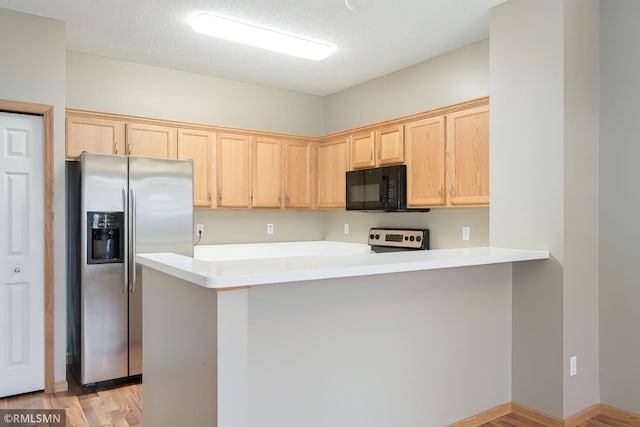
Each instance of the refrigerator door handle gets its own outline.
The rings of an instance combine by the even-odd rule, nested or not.
[[[131,274],[131,286],[129,290],[131,294],[135,293],[136,287],[137,275],[136,262],[135,258],[136,256],[136,196],[135,191],[132,187],[130,190],[131,198],[131,211],[130,215],[131,221],[130,239],[131,245],[131,262],[130,266]]]
[[[129,276],[129,268],[128,270],[129,262],[129,252],[128,243],[127,243],[123,245],[124,247],[124,263],[124,271],[123,288],[122,293],[126,294],[128,286]],[[124,218],[127,219],[128,215],[127,190],[123,186],[122,192],[124,207]],[[124,241],[128,242],[129,232],[128,231],[128,220],[125,221],[124,228]]]

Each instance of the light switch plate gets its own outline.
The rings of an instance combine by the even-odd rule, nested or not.
[[[467,241],[471,240],[470,239],[470,227],[466,226],[462,227],[462,240]]]
[[[571,358],[570,356],[570,376],[575,376],[577,373],[577,358],[576,356],[572,356]]]

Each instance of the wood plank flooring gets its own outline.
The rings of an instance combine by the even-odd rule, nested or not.
[[[142,384],[134,384],[121,387],[95,392],[80,394],[79,390],[52,394],[44,394],[43,392],[31,393],[0,399],[0,409],[66,409],[67,427],[142,427]]]
[[[640,417],[626,416],[628,417],[622,417],[601,414],[589,420],[574,427],[640,427]],[[546,427],[545,425],[522,416],[522,415],[512,413],[487,423],[483,424],[478,427]]]
[[[134,384],[107,390],[82,394],[75,387],[69,392],[51,394],[37,393],[32,393],[0,399],[0,409],[67,409],[67,427],[142,427],[142,384]],[[574,427],[640,427],[640,417],[609,414],[601,414]],[[478,427],[548,427],[544,424],[530,419],[518,414],[512,413],[484,424]]]

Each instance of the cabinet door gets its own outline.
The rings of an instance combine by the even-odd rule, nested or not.
[[[407,204],[411,207],[443,206],[445,202],[445,118],[441,116],[433,118],[422,120],[405,125],[407,164]]]
[[[193,160],[194,207],[211,207],[213,199],[212,189],[213,181],[213,166],[212,161],[214,146],[215,134],[211,132],[183,129],[178,129],[178,159],[188,159]]]
[[[177,129],[169,127],[132,123],[128,123],[126,127],[127,131],[127,154],[132,156],[173,159],[177,159]]]
[[[251,137],[246,135],[219,133],[217,143],[217,192],[218,199],[217,206],[221,207],[238,208],[248,208],[250,204],[250,192],[251,172],[250,165]]]
[[[306,142],[301,142],[287,141],[285,144],[285,178],[284,182],[285,190],[285,208],[310,208],[312,205],[312,172],[311,168],[312,152],[310,143]]]
[[[485,106],[453,113],[447,116],[447,185],[449,194],[448,199],[450,205],[487,205],[489,201],[489,107]]]
[[[317,190],[317,206],[320,208],[345,208],[346,173],[349,169],[349,149],[348,139],[344,138],[319,144],[317,154],[318,171]]]
[[[374,131],[356,134],[351,137],[351,168],[356,169],[373,167],[375,165],[374,152],[374,146],[375,144]]]
[[[282,141],[275,139],[263,137],[256,137],[254,142],[253,155],[253,183],[252,206],[264,208],[279,208],[282,206],[283,176],[282,172],[283,154],[283,145]]]
[[[90,153],[107,154],[125,154],[125,126],[123,122],[111,120],[69,116],[66,119],[66,159],[77,159],[84,150]]]
[[[376,131],[376,150],[377,154],[376,159],[376,165],[379,166],[404,163],[405,158],[404,153],[404,129],[402,125],[383,128]]]

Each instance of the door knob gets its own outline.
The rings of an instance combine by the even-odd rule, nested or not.
[[[18,267],[17,266],[14,270],[15,273],[20,273],[21,269]]]

